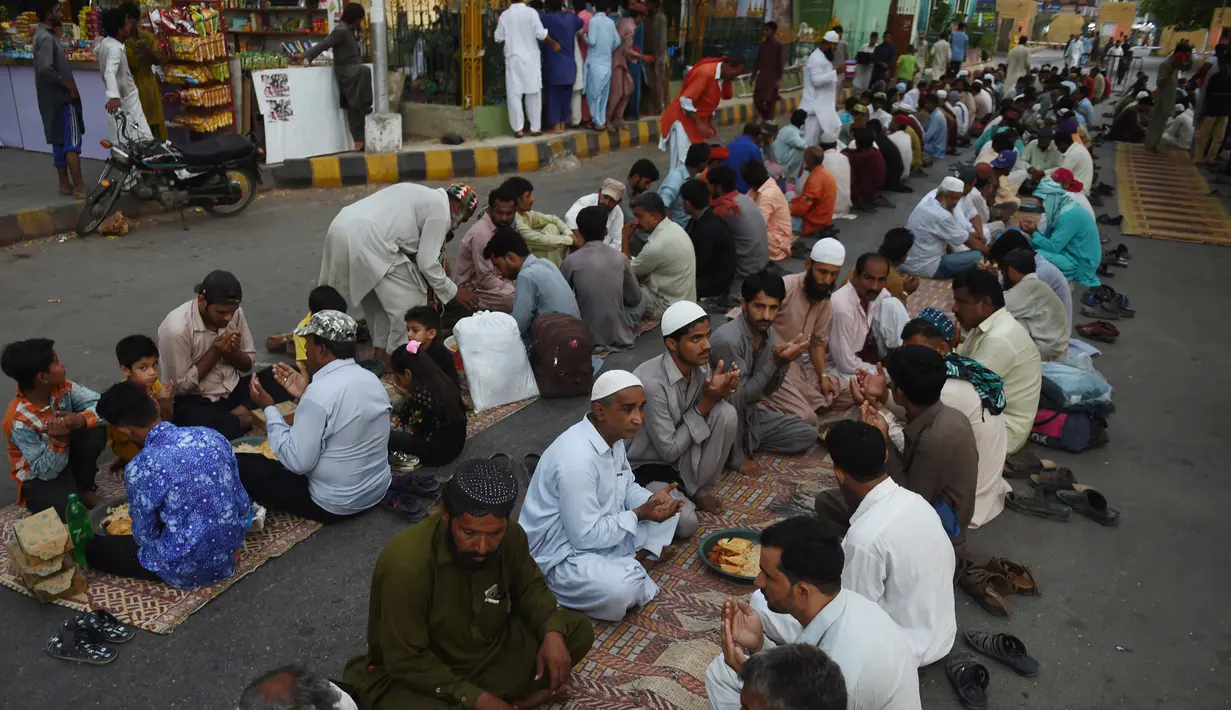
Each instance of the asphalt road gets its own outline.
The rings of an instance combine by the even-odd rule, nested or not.
[[[1023,679],[990,662],[993,708],[1135,709],[1153,707],[1200,710],[1228,705],[1231,688],[1231,629],[1222,595],[1231,584],[1225,549],[1231,530],[1225,507],[1231,498],[1224,421],[1231,383],[1225,373],[1230,342],[1227,278],[1231,252],[1216,247],[1127,238],[1111,227],[1106,236],[1127,243],[1135,258],[1111,284],[1133,297],[1139,316],[1120,325],[1123,335],[1096,363],[1116,389],[1111,445],[1081,455],[1047,454],[1073,469],[1078,479],[1103,491],[1124,517],[1119,529],[1105,529],[1077,515],[1068,524],[1042,521],[1007,511],[971,538],[979,549],[1035,565],[1046,591],[1041,598],[1015,598],[1012,618],[993,619],[957,592],[959,626],[1009,632],[1021,637],[1044,668],[1036,679]],[[250,575],[195,614],[169,636],[141,633],[108,668],[77,667],[43,655],[41,647],[70,611],[0,590],[0,616],[6,642],[0,648],[0,708],[231,708],[245,683],[262,671],[295,660],[336,676],[348,658],[362,649],[370,570],[382,546],[404,526],[392,516],[377,510],[350,524],[322,531]],[[124,239],[41,243],[0,251],[0,342],[35,336],[53,337],[72,378],[99,389],[120,378],[111,350],[118,338],[137,332],[153,334],[165,313],[191,297],[191,287],[212,268],[230,269],[245,283],[245,311],[257,341],[300,320],[319,269],[320,245],[331,218],[362,189],[267,195],[234,221],[190,215],[187,232],[173,219],[144,224]],[[540,401],[468,441],[464,457],[538,452],[584,412],[584,402]],[[663,155],[651,147],[590,159],[577,172],[532,174],[539,209],[562,215],[577,195],[596,189],[604,177],[623,178],[634,160],[647,156],[663,166]],[[928,177],[913,179],[917,195],[892,195],[895,206],[840,225],[850,259],[875,247],[886,230],[904,223],[917,198],[940,181],[941,169],[935,166]],[[921,671],[925,708],[959,708],[941,668]],[[661,341],[652,334],[640,339],[633,351],[610,356],[607,367],[630,368],[661,351]],[[1096,151],[1102,180],[1114,184],[1110,148]],[[0,486],[0,505],[13,500],[14,488],[5,476]],[[498,181],[486,179],[473,184],[483,197]]]

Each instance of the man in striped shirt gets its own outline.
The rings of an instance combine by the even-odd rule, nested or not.
[[[67,379],[65,366],[58,358],[52,340],[40,338],[9,343],[0,355],[0,371],[17,382],[18,388],[0,423],[6,438],[13,479],[18,482],[18,497],[33,514],[52,507],[63,519],[69,494],[77,493],[87,507],[93,507],[99,500],[94,482],[98,458],[106,444],[105,428],[94,410],[100,394]]]

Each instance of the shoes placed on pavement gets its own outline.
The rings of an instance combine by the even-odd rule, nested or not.
[[[1005,498],[1006,507],[1024,514],[1051,520],[1065,522],[1069,520],[1072,510],[1069,506],[1063,503],[1052,493],[1037,489],[1027,494],[1012,492],[1008,493]]]
[[[1094,489],[1080,484],[1075,484],[1072,490],[1060,490],[1055,493],[1061,502],[1087,517],[1104,526],[1113,527],[1118,525],[1120,520],[1120,512],[1109,507],[1106,498]]]
[[[1029,655],[1024,643],[1016,637],[1008,634],[971,630],[966,630],[963,635],[968,646],[980,653],[1002,663],[1018,674],[1025,677],[1035,677],[1039,670],[1039,663]]]

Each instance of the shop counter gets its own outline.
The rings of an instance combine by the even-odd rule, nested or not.
[[[300,159],[352,151],[354,146],[345,114],[340,105],[340,94],[331,66],[291,67],[252,71],[252,89],[263,123],[267,164],[278,164],[290,159]]]
[[[50,153],[51,148],[46,139],[35,86],[35,74],[32,60],[0,58],[0,142],[7,147],[14,147],[37,152]],[[97,62],[70,62],[82,103],[85,132],[82,141],[82,157],[105,160],[109,153],[99,145],[99,141],[106,139],[108,124],[114,119],[105,111],[106,95]]]

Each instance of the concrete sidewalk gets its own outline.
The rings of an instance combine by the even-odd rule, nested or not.
[[[73,230],[82,201],[58,193],[58,179],[50,154],[8,148],[0,150],[0,246],[6,246],[26,240],[48,236]],[[103,167],[103,162],[94,160],[82,160],[83,179],[87,190],[96,183]]]
[[[591,157],[628,148],[657,144],[660,138],[659,117],[655,116],[628,123],[617,131],[568,130],[564,134],[517,138],[510,136],[496,137],[453,148],[427,147],[435,143],[408,144],[397,154],[365,154],[353,153],[287,161],[273,170],[275,185],[286,188],[323,187],[480,177],[531,172],[547,167],[555,157],[568,153],[581,157]],[[751,99],[724,102],[716,112],[715,123],[719,126],[739,125],[755,119]],[[790,115],[799,105],[799,95],[779,99],[776,116]]]

